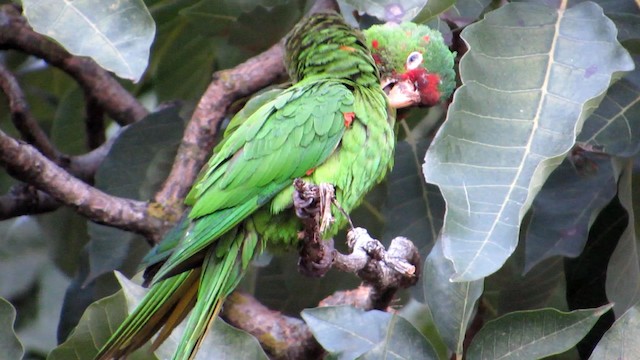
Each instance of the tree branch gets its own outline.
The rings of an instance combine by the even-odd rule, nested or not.
[[[222,315],[225,320],[236,327],[243,329],[258,339],[265,350],[273,359],[321,359],[324,352],[322,348],[315,340],[305,322],[300,319],[286,316],[277,311],[270,310],[251,296],[235,290],[226,300]]]
[[[9,137],[4,132],[0,131],[0,162],[12,176],[20,180],[31,184],[48,193],[54,198],[76,209],[76,211],[93,221],[101,224],[105,224],[141,234],[150,239],[157,237],[157,232],[161,223],[158,219],[149,216],[146,202],[137,201],[115,197],[94,188],[68,173],[45,157],[32,146]]]
[[[18,6],[11,4],[0,6],[0,13],[2,17],[0,24],[0,48],[16,49],[31,55],[36,56],[61,69],[71,76],[79,83],[86,93],[90,94],[109,116],[121,125],[129,124],[139,120],[147,115],[148,111],[106,71],[89,58],[74,56],[44,36],[37,33],[29,26],[26,20],[21,14]]]
[[[23,139],[37,148],[46,156],[53,161],[59,164],[61,155],[49,140],[47,136],[38,123],[33,117],[26,102],[25,96],[15,76],[2,64],[0,64],[0,86],[9,99],[9,108],[11,112],[11,118],[15,126],[21,134]]]

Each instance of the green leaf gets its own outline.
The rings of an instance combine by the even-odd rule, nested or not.
[[[454,272],[452,263],[444,257],[441,241],[438,241],[429,255],[426,259],[422,276],[424,295],[439,333],[448,348],[456,354],[462,356],[463,350],[463,344],[466,332],[476,308],[478,299],[483,294],[483,280],[477,280],[470,282],[454,282],[448,281]]]
[[[57,345],[55,330],[58,324],[60,311],[64,297],[65,290],[69,284],[69,279],[62,273],[54,267],[51,262],[40,269],[36,308],[30,315],[34,318],[27,324],[21,326],[18,332],[19,336],[27,351],[32,352],[47,353]]]
[[[342,0],[338,2],[343,9],[342,3],[345,3],[360,12],[365,13],[378,18],[386,22],[394,22],[399,23],[403,21],[408,21],[414,18],[420,13],[421,9],[434,1],[418,0],[407,0],[403,1],[391,0]],[[451,2],[454,0],[447,0],[447,2]],[[435,1],[439,2],[443,1]]]
[[[291,316],[295,316],[303,309],[315,306],[328,295],[338,290],[358,287],[358,279],[333,271],[328,272],[324,277],[317,279],[311,279],[299,273],[297,262],[299,257],[297,253],[278,254],[268,259],[266,254],[254,262],[269,260],[268,266],[262,267],[252,267],[251,271],[243,280],[241,284],[243,290],[253,294],[259,299],[262,304],[273,310],[280,311]]]
[[[16,317],[16,310],[8,301],[3,298],[0,298],[0,348],[3,352],[2,356],[8,359],[21,359],[24,353],[23,347],[14,330],[14,325]]]
[[[578,310],[570,312],[563,312],[553,309],[544,309],[532,311],[514,312],[487,323],[475,336],[467,352],[467,359],[538,359],[567,351],[585,336],[602,314],[610,309],[612,305],[607,305],[594,309]]]
[[[626,228],[619,238],[617,245],[611,256],[606,271],[606,277],[605,288],[608,300],[614,304],[613,310],[616,317],[621,315],[640,300],[640,260],[638,252],[639,251],[634,220],[634,215],[632,189],[633,160],[626,160],[626,165],[619,182],[618,195],[621,204],[627,212],[629,220],[627,224]]]
[[[235,328],[227,324],[220,319],[217,319],[201,345],[195,360],[216,359],[248,359],[264,360],[268,359],[257,340],[246,332]],[[122,286],[130,313],[136,307],[146,294],[147,290],[117,273],[118,279]],[[155,353],[161,359],[168,359],[172,357],[181,339],[186,327],[186,323],[184,320],[172,333],[168,339],[163,343]]]
[[[435,18],[449,9],[457,2],[453,0],[434,0],[426,2],[426,4],[415,17],[412,21],[418,23],[424,23],[429,21]],[[468,0],[463,3],[469,2]]]
[[[135,199],[147,199],[150,195],[165,179],[175,155],[176,150],[183,132],[183,122],[178,113],[178,108],[171,107],[151,115],[127,127],[114,143],[110,152],[97,171],[95,184],[97,188],[117,196]],[[149,250],[143,239],[131,233],[89,222],[88,229],[91,239],[89,244],[90,266],[91,274],[87,281],[127,264],[137,264],[144,252]]]
[[[619,317],[608,331],[604,335],[595,348],[589,359],[596,360],[640,359],[640,343],[637,341],[640,336],[640,304],[636,304]]]
[[[376,310],[366,311],[348,306],[330,306],[303,310],[301,315],[320,344],[336,358],[341,360],[358,358],[367,359],[412,359],[419,353],[422,359],[438,359],[437,354],[429,342],[408,321],[397,315]]]
[[[83,92],[77,85],[67,91],[62,98],[60,104],[57,108],[51,129],[51,140],[56,147],[62,152],[69,155],[76,155],[81,154],[87,151],[86,125],[85,120],[86,116],[85,107],[85,101]]]
[[[396,146],[393,172],[388,175],[387,198],[383,211],[386,221],[385,229],[383,238],[388,241],[397,236],[404,236],[413,241],[420,251],[423,258],[428,254],[436,240],[441,227],[444,214],[444,202],[437,187],[426,183],[422,174],[420,164],[428,145],[428,140],[416,141],[408,138],[407,140],[399,141]]]
[[[142,0],[78,0],[74,1],[60,0],[41,1],[37,0],[22,0],[25,15],[35,31],[53,38],[73,54],[92,57],[96,62],[106,69],[114,72],[119,76],[136,82],[141,78],[148,63],[149,51],[155,32],[155,24]]]
[[[426,180],[439,186],[447,203],[447,210],[442,235],[445,256],[453,261],[456,272],[452,281],[469,281],[487,276],[499,269],[516,248],[521,221],[536,194],[553,169],[557,167],[573,145],[584,120],[597,105],[611,81],[634,67],[630,57],[615,38],[615,27],[596,4],[585,2],[563,11],[532,4],[510,3],[486,15],[484,20],[465,28],[462,35],[469,45],[469,50],[462,59],[460,69],[464,85],[457,90],[446,121],[437,134],[425,158],[424,171]]]
[[[537,264],[544,260],[554,256],[576,257],[581,253],[587,240],[589,229],[598,213],[607,205],[616,194],[619,169],[615,165],[613,160],[607,157],[582,151],[565,160],[550,176],[535,199],[532,205],[532,215],[525,235],[526,249],[526,262],[524,271],[528,272]]]
[[[475,0],[471,1],[459,1],[457,2],[447,10],[443,17],[459,26],[465,26],[477,20],[485,9],[488,7],[491,2],[490,0]]]
[[[600,152],[623,157],[635,156],[640,149],[640,122],[635,120],[640,118],[640,68],[638,68],[613,85],[598,108],[585,122],[584,127],[577,140]]]
[[[46,239],[41,228],[34,218],[26,217],[21,217],[0,223],[0,296],[9,299],[19,296],[33,287],[43,266],[48,262],[47,253],[48,249]]]
[[[126,309],[125,298],[122,291],[117,292],[117,293],[97,301],[89,306],[84,313],[78,325],[68,339],[56,348],[48,355],[47,360],[81,360],[92,359],[97,353],[99,349],[108,339],[111,334],[119,324],[123,321],[127,314]],[[127,358],[131,360],[146,360],[155,359],[146,348],[142,348]]]

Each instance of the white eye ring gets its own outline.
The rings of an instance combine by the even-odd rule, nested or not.
[[[423,57],[421,53],[416,51],[410,53],[406,61],[406,66],[407,70],[412,70],[417,68],[421,65],[423,61]]]

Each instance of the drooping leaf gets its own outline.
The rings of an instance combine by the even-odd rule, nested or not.
[[[425,5],[415,17],[412,21],[418,23],[422,23],[427,22],[433,19],[444,12],[451,8],[456,2],[452,0],[436,0],[434,1],[428,1]]]
[[[34,30],[55,39],[72,54],[91,57],[105,69],[115,72],[118,76],[138,82],[148,64],[149,50],[155,34],[155,24],[142,0],[78,0],[74,1],[58,0],[41,1],[35,0],[22,0],[24,13]]]
[[[61,102],[56,111],[51,130],[51,140],[56,147],[63,153],[71,155],[75,155],[83,153],[87,151],[86,126],[84,121],[86,116],[85,109],[85,101],[83,92],[78,86],[71,89],[62,97]]]
[[[421,359],[437,359],[437,354],[429,342],[406,320],[397,315],[376,310],[366,311],[348,306],[331,306],[303,310],[301,315],[320,344],[337,359],[345,360],[358,358],[369,359],[413,359],[419,353]]]
[[[47,242],[39,225],[33,218],[25,217],[21,217],[0,223],[0,297],[11,299],[28,291],[35,283],[43,266],[47,265]]]
[[[47,360],[81,360],[90,359],[97,354],[99,347],[104,344],[115,329],[124,319],[127,313],[124,293],[120,291],[112,295],[99,300],[92,304],[87,308],[75,330],[67,340],[48,354]],[[128,357],[128,359],[135,360],[149,360],[156,358],[148,352],[148,348],[142,348]]]
[[[441,2],[440,0],[436,1],[414,0],[403,1],[391,0],[376,0],[372,1],[368,0],[340,0],[339,4],[343,2],[352,7],[361,13],[365,13],[375,17],[385,22],[394,22],[398,23],[404,21],[408,21],[413,19],[420,13],[423,8],[433,2]]]
[[[475,0],[473,1],[458,1],[443,14],[443,17],[459,26],[465,26],[477,20],[491,2],[490,0]]]
[[[617,246],[619,240],[627,227],[629,219],[628,214],[615,196],[610,203],[600,212],[590,228],[588,241],[582,253],[577,258],[565,258],[564,265],[566,284],[565,296],[569,309],[577,309],[594,308],[610,303],[606,293],[607,269],[611,257]],[[586,337],[576,347],[582,358],[587,357],[592,352],[593,348],[602,335],[611,325],[615,319],[613,311],[609,311],[601,317]]]
[[[40,269],[38,281],[38,293],[35,311],[30,315],[35,315],[33,319],[27,324],[19,329],[18,332],[20,339],[27,351],[46,354],[57,345],[57,340],[55,330],[58,324],[60,311],[62,304],[65,290],[69,284],[69,279],[62,273],[54,267],[52,263],[48,263]]]
[[[533,202],[531,218],[525,235],[526,249],[526,261],[524,272],[527,272],[540,262],[554,256],[576,257],[581,253],[587,240],[589,228],[597,215],[611,200],[617,191],[617,181],[620,169],[614,166],[614,161],[606,156],[585,152],[581,152],[565,160],[550,176]]]
[[[595,309],[578,310],[570,312],[561,312],[554,309],[544,309],[532,311],[514,312],[487,323],[475,336],[467,352],[467,359],[537,359],[561,353],[569,349],[585,336],[601,315],[610,309],[612,305],[606,305]]]
[[[321,278],[311,279],[299,273],[297,263],[298,255],[294,253],[274,256],[269,260],[268,266],[254,268],[250,274],[246,276],[241,285],[245,291],[252,293],[260,302],[269,308],[295,317],[303,309],[315,306],[323,299],[337,290],[346,289],[357,287],[358,280],[340,273],[331,271]],[[265,260],[266,254],[258,261]]]
[[[21,359],[24,353],[24,349],[14,330],[14,325],[16,317],[16,310],[8,301],[3,298],[0,298],[0,348],[3,352],[2,356],[8,359]]]
[[[594,350],[589,359],[594,360],[609,360],[632,359],[636,359],[640,358],[640,344],[637,340],[640,336],[640,304],[635,304],[620,316],[613,325],[604,335]]]
[[[586,121],[583,129],[578,138],[578,142],[583,143],[599,152],[622,157],[630,157],[636,155],[640,149],[640,121],[636,121],[640,116],[640,69],[636,69],[625,75],[625,77],[611,86],[601,104],[591,116]]]
[[[457,273],[451,278],[456,281],[467,281],[485,277],[500,268],[516,247],[521,220],[536,194],[552,170],[557,167],[571,148],[584,120],[598,103],[611,81],[633,67],[631,58],[615,39],[615,27],[596,4],[586,2],[565,10],[554,9],[535,4],[516,3],[508,4],[486,15],[485,19],[466,28],[462,36],[469,45],[469,52],[463,57],[460,67],[463,86],[457,91],[446,122],[440,129],[427,153],[424,166],[426,180],[440,187],[447,203],[447,213],[442,233],[444,254],[453,261]]]
[[[613,310],[616,317],[621,315],[640,300],[640,261],[638,243],[634,221],[628,221],[626,228],[621,235],[617,245],[611,256],[607,267],[605,288],[608,300],[614,304]],[[621,204],[627,212],[630,219],[634,219],[632,185],[633,161],[627,160],[626,165],[619,182],[618,195]]]
[[[386,221],[385,231],[383,238],[389,240],[397,236],[404,236],[413,241],[420,251],[422,258],[426,257],[433,246],[442,225],[442,219],[444,215],[444,202],[437,186],[425,183],[420,164],[428,145],[427,140],[417,141],[406,139],[397,143],[395,152],[394,167],[387,179],[387,199],[383,211]]]
[[[248,359],[264,360],[268,359],[266,355],[255,338],[243,331],[230,326],[220,319],[217,319],[214,323],[211,330],[207,335],[198,351],[196,360],[215,359]],[[123,289],[129,311],[133,310],[148,291],[117,272],[117,277]],[[185,321],[174,330],[170,336],[155,353],[161,359],[170,359],[177,348],[186,327]]]
[[[477,301],[482,294],[484,279],[467,282],[453,282],[449,280],[454,271],[452,263],[443,256],[441,241],[438,241],[429,255],[426,259],[423,269],[422,279],[424,292],[424,297],[429,308],[439,333],[448,348],[456,354],[462,356],[465,334],[477,306]]]
[[[160,185],[168,172],[183,131],[183,122],[178,114],[178,108],[172,107],[153,114],[130,126],[119,136],[106,159],[102,163],[96,175],[95,187],[113,195],[136,199],[147,199],[152,191]],[[148,249],[143,239],[131,233],[89,222],[88,228],[91,239],[89,244],[90,266],[91,274],[87,281],[127,264],[134,267]]]

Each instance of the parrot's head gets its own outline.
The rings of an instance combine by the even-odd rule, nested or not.
[[[424,25],[418,25],[410,22],[406,22],[398,25],[390,23],[382,25],[375,25],[364,31],[364,34],[373,57],[380,72],[382,86],[389,98],[391,106],[398,108],[414,106],[432,106],[447,99],[455,88],[454,55],[444,43],[441,33]]]

